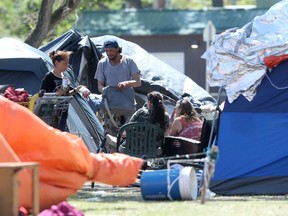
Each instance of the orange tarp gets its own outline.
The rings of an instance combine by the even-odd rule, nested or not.
[[[49,126],[26,108],[1,96],[0,97],[0,162],[36,162],[40,163],[39,172],[40,189],[39,187],[40,209],[42,210],[60,202],[77,192],[83,185],[87,181],[92,181],[104,183],[112,185],[125,186],[134,183],[143,161],[142,159],[129,156],[121,153],[107,154],[102,153],[96,154],[90,153],[81,138],[69,133],[60,131]],[[28,170],[19,173],[20,185],[20,190],[19,195],[20,205],[29,209],[31,206],[31,174]]]

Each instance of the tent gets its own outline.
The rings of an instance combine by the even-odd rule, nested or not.
[[[281,1],[269,9],[266,13],[258,17],[240,29],[229,30],[216,36],[211,46],[204,55],[208,62],[209,76],[212,84],[223,86],[228,94],[223,111],[220,116],[218,131],[219,158],[216,163],[215,174],[211,182],[210,189],[217,194],[228,195],[279,195],[288,193],[288,169],[288,138],[286,130],[288,123],[288,62],[286,61],[268,68],[267,58],[281,59],[288,49],[287,41],[288,37],[284,32],[288,30],[287,25],[283,25],[282,21],[288,19],[287,14],[282,12],[288,10],[288,1]]]
[[[73,100],[70,103],[68,115],[67,124],[70,133],[75,134],[81,137],[84,141],[86,145],[90,152],[96,153],[100,151],[101,146],[104,141],[104,129],[101,123],[85,99],[84,99],[79,95],[75,95]]]
[[[1,51],[0,58],[0,85],[12,85],[18,88],[23,88],[28,91],[28,93],[32,95],[38,93],[43,78],[48,71],[52,70],[53,65],[48,55],[43,52],[28,45],[18,40],[10,38],[4,38],[0,40],[0,47]],[[81,137],[90,151],[96,153],[104,138],[104,130],[101,124],[87,102],[79,94],[70,101],[68,116],[68,127],[70,132]],[[74,74],[71,74],[71,82],[75,81]]]
[[[219,157],[216,163],[215,175],[211,182],[211,190],[218,194],[228,195],[261,194],[288,194],[288,187],[287,183],[288,179],[288,138],[287,134],[288,120],[288,62],[283,62],[270,73],[267,71],[269,77],[265,77],[257,88],[257,94],[250,103],[244,96],[239,96],[233,103],[225,102],[225,106],[220,118],[218,139],[219,153]],[[282,88],[275,88],[277,86]]]
[[[11,85],[17,88],[23,88],[29,92],[29,94],[33,94],[38,93],[41,81],[46,73],[53,68],[53,64],[47,55],[39,50],[28,45],[18,40],[11,38],[2,38],[0,41],[0,46],[1,50],[0,55],[0,85]]]

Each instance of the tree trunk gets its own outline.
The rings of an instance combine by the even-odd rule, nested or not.
[[[223,0],[212,0],[212,6],[215,7],[223,7],[224,5]]]
[[[41,6],[38,16],[38,20],[36,26],[36,27],[26,39],[25,42],[30,45],[37,48],[38,47],[39,47],[41,43],[47,35],[48,31],[49,31],[50,21],[52,13],[52,9],[54,2],[54,0],[43,0]]]
[[[142,8],[142,4],[141,0],[127,0],[129,7],[130,8],[134,8],[141,9]]]
[[[67,17],[70,13],[74,12],[79,5],[80,4],[80,0],[65,0],[52,14],[52,10],[55,0],[42,0],[42,2],[40,10],[38,16],[38,20],[36,26],[36,27],[26,39],[25,42],[26,43],[36,48],[37,48],[41,45],[42,41],[46,38],[49,32],[54,29],[57,24],[58,24]]]

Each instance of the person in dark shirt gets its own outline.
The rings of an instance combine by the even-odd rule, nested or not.
[[[45,76],[41,83],[40,90],[43,90],[48,93],[54,93],[58,96],[71,96],[80,91],[81,91],[83,97],[88,97],[90,93],[88,89],[81,85],[76,86],[78,87],[72,88],[71,85],[70,80],[69,80],[67,72],[69,64],[69,58],[72,52],[68,51],[53,51],[49,53],[49,56],[53,62],[54,68],[53,70],[48,72]],[[67,131],[66,121],[68,113],[68,109],[66,112],[63,112],[61,120],[60,119],[59,129],[63,131]],[[83,90],[84,87],[84,92]]]

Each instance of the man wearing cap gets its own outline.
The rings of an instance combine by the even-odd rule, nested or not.
[[[115,40],[108,40],[104,42],[104,46],[107,57],[105,57],[99,61],[96,72],[96,78],[98,81],[98,89],[101,94],[104,86],[116,86],[119,90],[123,90],[124,88],[139,87],[141,84],[140,76],[140,72],[138,68],[133,59],[122,54],[121,55],[122,49]]]
[[[108,100],[109,107],[114,117],[119,120],[119,127],[123,125],[131,116],[136,110],[135,93],[133,87],[139,87],[141,84],[140,75],[140,71],[132,58],[128,56],[121,54],[122,48],[118,44],[116,40],[112,39],[105,41],[103,46],[107,55],[98,62],[95,78],[98,80],[98,89],[101,94],[102,92],[102,97],[104,97]],[[105,122],[105,129],[110,128],[109,123]],[[110,134],[115,135],[117,134],[117,130],[113,132],[109,131]],[[120,111],[124,111],[122,112],[112,112],[114,110]],[[108,117],[111,119],[111,116]]]

